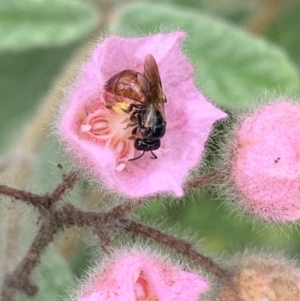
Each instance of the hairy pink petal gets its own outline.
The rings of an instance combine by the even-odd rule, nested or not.
[[[245,199],[246,205],[252,209],[255,213],[266,219],[270,219],[278,221],[294,221],[300,219],[300,140],[297,138],[300,137],[300,106],[287,101],[281,101],[264,107],[245,119],[242,123],[236,134],[237,151],[233,159],[232,174],[236,186]]]
[[[193,67],[181,53],[180,43],[186,34],[179,32],[173,32],[168,34],[159,34],[146,37],[129,39],[113,36],[105,39],[95,50],[90,61],[84,65],[80,79],[69,96],[63,112],[59,127],[60,134],[70,151],[86,170],[103,181],[108,188],[130,197],[140,197],[161,192],[172,192],[179,197],[183,195],[182,185],[190,170],[199,163],[204,148],[204,144],[216,120],[225,117],[224,113],[208,102],[196,88],[193,82],[194,76]],[[149,53],[153,55],[158,65],[161,77],[162,85],[168,101],[165,105],[167,128],[165,136],[161,140],[161,148],[155,152],[158,157],[157,161],[152,159],[149,151],[142,158],[135,161],[127,160],[136,157],[141,153],[134,149],[132,141],[124,143],[124,137],[118,137],[124,129],[123,116],[113,117],[113,113],[105,111],[104,106],[98,105],[93,109],[95,103],[101,103],[103,95],[103,85],[109,78],[123,70],[128,69],[143,72],[144,57]],[[104,135],[94,138],[88,138],[94,127],[89,126],[88,122],[94,122],[91,114],[98,114],[96,110],[103,110],[99,118],[100,122],[95,123],[102,131],[94,131]],[[121,140],[106,142],[98,138],[115,139],[115,135]]]
[[[145,254],[137,255],[125,255],[97,275],[92,282],[87,284],[84,295],[77,300],[80,301],[157,301],[164,300],[173,301],[194,301],[198,300],[199,295],[205,292],[208,288],[207,282],[200,278],[198,275],[180,270],[176,267]]]

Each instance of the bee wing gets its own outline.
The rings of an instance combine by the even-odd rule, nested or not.
[[[119,96],[125,97],[139,102],[144,103],[146,98],[146,91],[148,90],[148,86],[147,81],[144,76],[140,73],[132,70],[124,70],[111,77],[104,85],[104,89],[110,93],[115,94]]]
[[[144,76],[148,83],[147,97],[147,101],[153,104],[164,103],[167,101],[166,97],[162,90],[162,87],[160,75],[158,67],[153,55],[150,54],[145,57],[144,64]]]
[[[156,105],[152,105],[146,106],[146,111],[144,117],[143,123],[145,127],[149,127],[148,128],[152,126],[154,121],[157,114],[157,110],[160,112],[164,120],[165,120],[165,116],[164,107],[163,103],[159,103]]]

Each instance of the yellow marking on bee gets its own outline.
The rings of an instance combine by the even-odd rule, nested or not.
[[[123,113],[127,112],[128,109],[130,105],[128,103],[124,102],[118,102],[116,103],[111,105],[111,109],[117,113],[119,114],[123,114]]]

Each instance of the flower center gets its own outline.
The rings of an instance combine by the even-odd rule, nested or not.
[[[143,271],[140,271],[139,275],[134,285],[135,301],[158,301],[158,299],[155,295],[154,292],[151,291],[150,286]]]
[[[128,104],[117,99],[113,105],[107,104],[106,94],[104,94],[102,99],[91,102],[80,116],[79,120],[80,120],[79,136],[103,147],[108,147],[113,150],[116,156],[117,165],[130,159],[134,156],[134,144],[130,137],[131,137],[132,127],[129,126],[130,120],[130,114],[124,112]],[[112,96],[110,94],[110,102]]]

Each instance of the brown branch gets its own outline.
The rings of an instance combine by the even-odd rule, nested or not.
[[[2,294],[2,301],[13,301],[17,291],[23,292],[29,296],[33,296],[37,291],[37,286],[33,285],[29,279],[32,271],[39,262],[42,254],[47,246],[53,239],[54,234],[61,229],[74,226],[84,227],[88,227],[97,234],[104,251],[109,253],[111,245],[109,231],[118,228],[124,229],[133,233],[151,238],[174,249],[180,253],[190,258],[205,270],[220,278],[220,280],[227,281],[230,277],[229,272],[220,267],[209,258],[195,251],[190,243],[181,240],[155,229],[124,218],[124,216],[132,211],[137,206],[143,203],[142,200],[134,203],[128,202],[114,208],[108,212],[102,213],[83,211],[69,204],[61,208],[53,207],[50,205],[60,199],[64,193],[74,185],[76,178],[76,173],[70,173],[57,187],[52,193],[40,196],[14,189],[9,189],[5,186],[0,186],[0,193],[19,199],[25,199],[25,202],[29,203],[43,210],[43,223],[39,230],[26,255],[18,265],[14,271],[5,276]],[[194,187],[202,183],[206,183],[215,179],[215,175],[208,175],[189,184]]]
[[[14,300],[14,296],[17,290],[21,291],[29,296],[33,296],[37,291],[37,287],[31,284],[28,278],[31,272],[40,261],[40,257],[48,244],[53,239],[53,235],[64,225],[67,226],[72,223],[70,220],[73,215],[77,216],[74,212],[64,215],[64,210],[72,207],[71,205],[64,209],[51,212],[51,205],[62,198],[63,194],[74,186],[76,179],[76,173],[71,171],[54,190],[52,193],[44,195],[39,195],[29,192],[9,187],[5,185],[0,185],[0,194],[2,194],[13,198],[17,200],[21,200],[39,209],[42,214],[43,212],[43,223],[37,234],[26,255],[13,272],[5,276],[1,297],[1,301],[7,301]],[[85,220],[90,221],[90,217],[88,215]],[[63,220],[62,217],[66,217]]]
[[[52,206],[51,205],[60,200],[61,200],[64,194],[67,190],[72,189],[75,184],[77,176],[77,172],[72,172],[63,178],[62,182],[55,188],[53,192],[42,195],[38,195],[33,193],[18,189],[6,186],[7,185],[0,185],[0,194],[2,194],[13,198],[16,200],[21,200],[41,210],[48,209]]]
[[[10,301],[14,300],[14,296],[18,290],[23,292],[28,296],[34,296],[38,290],[37,286],[30,283],[29,278],[30,274],[40,261],[40,257],[47,246],[53,239],[54,234],[58,231],[62,224],[58,224],[55,220],[51,219],[44,221],[26,255],[18,265],[16,269],[11,274],[6,276],[4,282],[2,294],[2,301]]]
[[[48,207],[49,206],[50,206],[56,202],[60,200],[61,200],[62,196],[66,193],[66,191],[71,189],[74,187],[77,177],[77,173],[75,172],[70,172],[69,174],[64,177],[62,181],[57,187],[51,194],[46,194],[43,198],[46,202]]]
[[[98,227],[93,229],[93,232],[98,236],[100,245],[104,253],[109,254],[112,248],[112,241],[109,235],[109,231],[110,232],[108,228],[100,228]]]
[[[106,216],[110,213],[106,213],[86,212],[79,209],[78,209],[72,205],[68,204],[61,209],[59,210],[55,210],[52,214],[56,217],[54,217],[58,222],[62,224],[66,227],[76,226],[83,227],[87,226],[88,227],[94,228],[99,227],[103,227],[107,226],[106,221]]]
[[[124,229],[133,233],[143,235],[174,249],[180,253],[188,257],[194,261],[198,265],[203,269],[212,274],[222,279],[227,280],[230,276],[229,272],[219,266],[215,263],[209,258],[195,251],[190,243],[186,242],[164,233],[154,228],[135,222],[135,221],[123,219],[124,220],[120,220]]]
[[[128,201],[125,203],[115,207],[112,209],[107,217],[107,218],[111,220],[114,219],[119,219],[125,216],[130,213],[136,208],[141,205],[147,203],[147,200],[143,199],[139,199],[139,200],[132,201]]]
[[[192,180],[188,182],[185,186],[187,188],[193,188],[200,187],[212,184],[217,182],[218,178],[218,176],[216,172],[213,172],[213,173],[202,176],[198,178]]]
[[[18,189],[9,187],[5,185],[0,185],[0,194],[2,194],[13,198],[16,200],[21,200],[29,204],[39,208],[42,207],[44,208],[44,206],[41,202],[41,196],[33,193]]]
[[[100,239],[105,252],[109,252],[110,248],[110,241],[107,232],[117,227],[121,228],[139,235],[143,235],[153,239],[172,248],[196,262],[200,267],[218,277],[222,280],[226,281],[230,275],[227,271],[220,267],[207,257],[196,252],[190,243],[181,240],[159,231],[155,229],[124,218],[121,215],[119,221],[112,212],[116,209],[106,213],[85,212],[71,205],[58,209],[50,208],[40,229],[28,251],[25,257],[13,272],[5,278],[2,295],[2,301],[13,301],[17,290],[21,291],[29,296],[33,296],[37,292],[37,287],[30,282],[29,278],[31,273],[39,262],[42,254],[49,242],[53,240],[54,234],[59,230],[67,227],[76,226],[82,227],[87,226],[97,234]],[[123,209],[128,207],[130,205],[126,204]]]
[[[257,9],[257,10],[249,20],[245,26],[248,31],[255,34],[262,34],[268,30],[269,28],[276,20],[287,7],[291,2],[290,0],[265,0],[262,6]]]
[[[6,276],[4,282],[1,299],[3,301],[13,301],[15,293],[19,290],[30,297],[35,295],[38,287],[32,284],[29,279],[31,273],[39,262],[42,254],[47,246],[53,239],[54,234],[60,229],[64,227],[69,227],[75,225],[82,227],[84,226],[88,226],[93,229],[104,227],[105,215],[102,213],[84,212],[71,205],[67,205],[61,209],[51,210],[51,209],[47,212],[48,214],[43,216],[44,220],[42,225],[37,234],[26,255],[17,267],[11,274]]]

